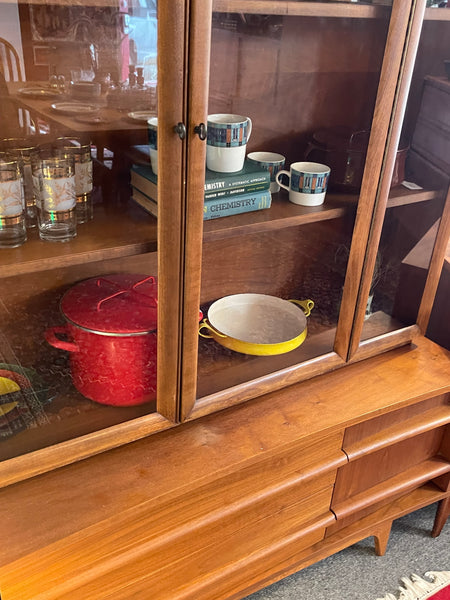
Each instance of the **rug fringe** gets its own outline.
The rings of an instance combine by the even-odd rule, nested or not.
[[[390,593],[382,598],[378,598],[375,600],[425,600],[431,593],[435,593],[450,583],[450,571],[442,571],[440,572],[430,571],[425,573],[425,576],[432,581],[428,581],[415,574],[412,574],[410,579],[406,578],[400,578],[405,587],[400,586],[399,591],[400,593],[398,597]]]

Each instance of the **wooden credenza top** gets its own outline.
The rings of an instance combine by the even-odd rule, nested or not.
[[[362,421],[450,391],[450,353],[424,338],[419,338],[415,345],[400,348],[229,409],[185,424],[176,428],[0,490],[0,507],[3,539],[9,541],[0,548],[0,568],[17,559],[77,532],[147,505],[169,503],[176,497],[246,465],[254,465],[287,449],[304,446],[306,440],[314,441]]]

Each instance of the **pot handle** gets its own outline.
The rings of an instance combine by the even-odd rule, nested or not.
[[[304,154],[304,160],[306,161],[308,160],[311,153],[315,150],[321,151],[322,152],[326,151],[326,148],[315,143],[311,141],[307,143],[309,144],[308,145]]]
[[[208,339],[213,339],[213,335],[201,332],[202,329],[205,328],[209,330],[218,336],[224,338],[228,337],[218,331],[210,324],[206,318],[200,323],[200,326],[198,332],[201,337]]]
[[[46,340],[50,345],[59,349],[65,350],[71,352],[79,352],[79,346],[73,342],[66,341],[60,340],[57,336],[57,334],[64,335],[68,336],[68,331],[66,326],[55,326],[57,327],[52,327],[46,330],[44,335]]]
[[[311,313],[311,312],[314,307],[314,303],[311,299],[306,300],[302,300],[290,299],[289,302],[296,304],[301,307],[304,312],[306,317],[308,317]]]

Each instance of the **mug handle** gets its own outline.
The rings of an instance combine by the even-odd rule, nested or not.
[[[279,178],[282,174],[284,174],[288,176],[290,182],[290,172],[285,170],[280,170],[276,175],[276,181],[280,186],[288,191],[290,191],[290,186],[288,186],[282,183]]]
[[[252,121],[250,117],[247,117],[249,124],[249,129],[247,135],[247,143],[250,138],[252,131]]]

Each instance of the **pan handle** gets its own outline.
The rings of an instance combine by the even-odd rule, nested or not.
[[[68,341],[64,341],[58,338],[56,334],[68,336],[68,332],[67,327],[63,326],[58,327],[52,327],[46,330],[44,335],[46,340],[50,345],[59,349],[65,350],[71,352],[78,352],[79,348],[77,344],[73,342]]]
[[[200,331],[204,328],[205,328],[209,330],[214,334],[225,339],[227,336],[221,333],[211,326],[205,317],[202,322],[201,320],[200,326],[198,332],[201,337],[208,339],[213,339],[213,335],[208,333],[203,333]]]
[[[304,312],[306,317],[308,317],[311,313],[311,312],[314,307],[314,303],[311,299],[306,300],[302,300],[290,299],[289,302],[291,302],[301,307]]]

